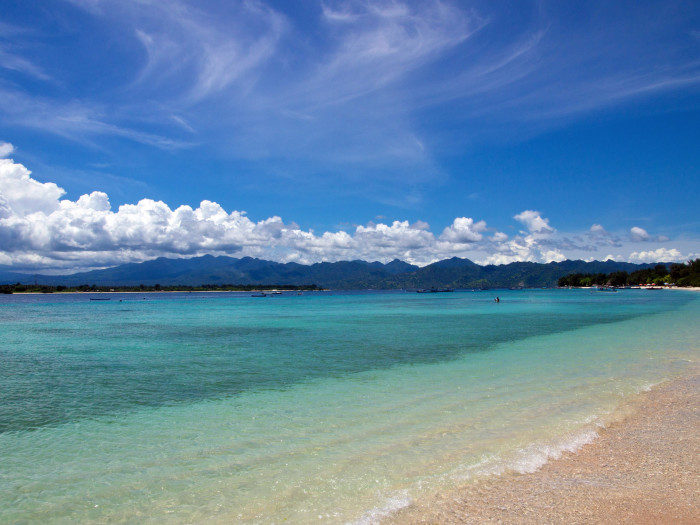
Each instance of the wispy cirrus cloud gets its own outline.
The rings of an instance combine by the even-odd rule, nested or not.
[[[370,199],[410,208],[420,205],[424,186],[471,175],[448,172],[440,152],[457,151],[475,140],[502,141],[521,138],[600,111],[667,93],[696,91],[700,85],[700,64],[691,30],[679,39],[683,11],[673,2],[660,13],[658,4],[627,8],[608,2],[591,9],[586,17],[575,17],[556,2],[515,2],[505,7],[483,2],[470,7],[452,0],[330,1],[307,2],[292,8],[259,0],[235,2],[71,0],[86,28],[106,33],[94,46],[95,63],[107,64],[112,82],[99,82],[93,73],[47,60],[40,62],[28,51],[29,37],[17,31],[0,43],[0,65],[33,80],[54,81],[70,88],[40,90],[29,83],[0,81],[0,115],[13,124],[68,138],[93,147],[110,138],[170,151],[192,147],[218,158],[254,164],[256,176],[267,182],[285,177],[315,187],[331,178],[337,188],[350,195],[364,184]],[[35,32],[30,36],[33,48],[67,42],[64,57],[86,50],[69,48],[72,39],[44,38]],[[118,46],[101,45],[102,41],[120,42]],[[674,46],[657,45],[673,38]]]
[[[40,81],[48,81],[52,79],[42,68],[31,60],[21,55],[27,50],[16,42],[17,40],[28,36],[32,37],[34,32],[26,28],[5,23],[0,20],[0,69],[5,69],[21,73]]]
[[[134,34],[146,51],[147,59],[134,82],[143,90],[163,90],[165,82],[173,82],[170,94],[174,102],[186,106],[219,94],[231,88],[250,89],[260,68],[277,52],[279,41],[285,33],[287,24],[285,17],[259,2],[252,1],[226,6],[224,12],[208,12],[191,3],[177,2],[149,5],[147,10],[135,3],[123,2],[119,9],[134,27]]]
[[[192,142],[141,130],[127,124],[121,125],[109,120],[115,121],[109,108],[102,105],[77,101],[69,101],[60,104],[49,98],[37,96],[30,96],[19,91],[4,89],[0,86],[0,111],[5,114],[6,121],[16,125],[43,131],[50,129],[53,134],[88,145],[97,146],[96,139],[101,136],[113,136],[125,138],[135,142],[163,149],[178,149],[190,147]]]
[[[4,49],[0,48],[0,68],[16,71],[22,73],[39,80],[48,81],[51,77],[45,73],[42,69],[28,60],[11,53]]]
[[[234,157],[273,164],[284,162],[286,177],[302,171],[308,176],[331,169],[338,183],[353,184],[361,172],[371,169],[372,179],[387,182],[377,194],[387,201],[408,203],[419,198],[417,186],[441,174],[412,120],[411,109],[398,93],[412,75],[469,39],[485,22],[473,11],[463,11],[451,2],[385,2],[319,3],[315,30],[310,33],[287,16],[264,3],[254,1],[230,5],[201,5],[181,0],[164,4],[129,1],[115,3],[92,0],[73,3],[97,19],[110,19],[130,48],[141,48],[143,60],[122,63],[124,84],[110,91],[108,101],[97,93],[89,98],[52,99],[47,95],[31,95],[6,87],[6,108],[15,123],[92,143],[89,138],[112,135],[162,149],[173,149],[191,141],[208,143]],[[193,135],[183,138],[182,131]]]
[[[459,102],[460,118],[469,119],[491,114],[507,120],[557,119],[613,105],[628,99],[700,84],[700,62],[671,48],[665,50],[648,41],[646,29],[662,35],[674,30],[676,19],[652,16],[658,7],[646,7],[620,20],[602,15],[576,29],[563,24],[555,5],[544,4],[538,9],[523,7],[521,21],[505,23],[501,14],[483,5],[471,10],[447,0],[375,2],[356,0],[348,2],[320,2],[308,12],[316,16],[312,33],[297,20],[259,0],[223,6],[216,3],[199,4],[183,0],[159,3],[132,0],[116,3],[99,0],[73,0],[73,4],[100,18],[114,20],[123,37],[142,47],[144,60],[124,64],[124,107],[138,95],[149,102],[132,106],[134,111],[155,110],[155,116],[164,119],[153,100],[166,101],[176,111],[203,110],[207,99],[216,99],[216,109],[223,119],[241,116],[253,133],[269,129],[268,124],[282,114],[300,116],[322,129],[330,124],[331,117],[359,111],[365,120],[374,112],[403,119],[403,125],[409,128],[413,111]],[[16,67],[37,75],[51,75],[19,53],[8,54]],[[366,112],[357,106],[359,101],[370,106]],[[334,114],[327,106],[345,109]],[[408,129],[415,137],[423,130]],[[381,125],[379,117],[371,124]]]
[[[307,104],[311,107],[344,103],[363,96],[398,82],[427,63],[438,58],[465,41],[486,23],[476,13],[463,11],[450,4],[435,1],[418,4],[356,1],[323,6],[323,22],[330,36],[328,50],[319,57],[320,61],[315,67],[315,74],[308,80],[301,83],[303,90],[309,94]],[[304,99],[299,93],[297,98]]]
[[[249,89],[254,69],[271,55],[283,30],[284,19],[260,3],[248,2],[227,11],[228,17],[220,17],[184,2],[157,4],[129,1],[118,4],[96,0],[73,2],[98,18],[111,18],[117,31],[130,27],[130,34],[120,36],[121,40],[141,45],[146,58],[142,63],[128,62],[115,67],[123,67],[123,83],[108,92],[79,97],[59,97],[54,94],[29,92],[14,84],[0,83],[1,98],[0,109],[17,125],[31,127],[89,144],[93,143],[90,137],[107,136],[120,137],[161,149],[173,149],[190,145],[179,136],[187,117],[177,113],[185,113],[200,101],[220,94],[235,85],[242,90]],[[51,78],[41,67],[0,47],[0,67],[17,70],[44,80]],[[30,35],[35,47],[40,45],[41,37],[34,32]],[[187,131],[194,132],[194,128],[188,124]],[[163,134],[169,128],[169,136]]]

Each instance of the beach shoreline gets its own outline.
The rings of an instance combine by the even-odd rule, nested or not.
[[[520,524],[573,523],[700,524],[700,400],[696,394],[700,389],[700,367],[694,366],[687,376],[660,384],[630,401],[624,417],[601,429],[596,440],[573,453],[565,453],[558,459],[551,460],[536,472],[525,474],[510,473],[477,481],[460,488],[439,493],[413,503],[382,522],[386,524],[459,524],[506,523]]]
[[[57,296],[64,295],[95,295],[99,294],[106,295],[131,294],[152,294],[201,293],[212,294],[233,293],[246,294],[255,293],[280,292],[290,294],[301,292],[305,293],[324,292],[330,292],[334,290],[324,288],[315,290],[301,290],[267,289],[235,290],[162,290],[157,291],[153,290],[143,291],[113,291],[109,290],[69,291],[41,292],[14,292],[8,295],[29,296],[44,296],[53,295]],[[700,292],[700,287],[664,287],[663,290],[674,290]],[[594,287],[583,287],[579,289],[588,289]]]

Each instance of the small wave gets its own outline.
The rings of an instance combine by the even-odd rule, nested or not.
[[[535,472],[544,466],[548,461],[561,458],[563,453],[575,453],[584,446],[593,442],[598,436],[598,432],[590,427],[579,432],[568,435],[549,443],[535,443],[502,455],[495,455],[484,458],[479,462],[464,469],[457,477],[465,480],[495,476],[500,476],[508,472],[514,472],[522,474],[526,474]],[[596,421],[595,425],[600,428],[605,425]]]
[[[652,383],[649,383],[639,386],[636,392],[638,394],[645,392],[649,392],[650,391],[658,385],[662,383],[662,381],[658,382]]]
[[[515,459],[512,463],[512,470],[522,474],[531,473],[537,471],[550,460],[560,458],[564,452],[574,453],[581,449],[583,446],[591,443],[598,437],[598,433],[591,429],[589,429],[552,444],[534,444],[518,451]]]
[[[408,495],[408,491],[402,491],[388,498],[382,506],[372,509],[355,521],[349,522],[348,525],[374,525],[380,523],[381,520],[391,515],[408,506],[412,503],[412,499]]]

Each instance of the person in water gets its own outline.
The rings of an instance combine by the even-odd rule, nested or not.
[[[499,303],[500,302],[500,298],[498,297],[496,297],[495,300],[496,303]]]

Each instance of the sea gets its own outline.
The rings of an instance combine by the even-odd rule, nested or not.
[[[255,298],[249,293],[145,293],[13,295],[0,296],[0,524],[182,524],[377,523],[416,500],[488,477],[536,470],[548,461],[592,441],[642,391],[687,373],[700,357],[700,293],[680,291],[621,290],[617,292],[545,289],[472,291],[420,294],[413,292],[287,292]]]

